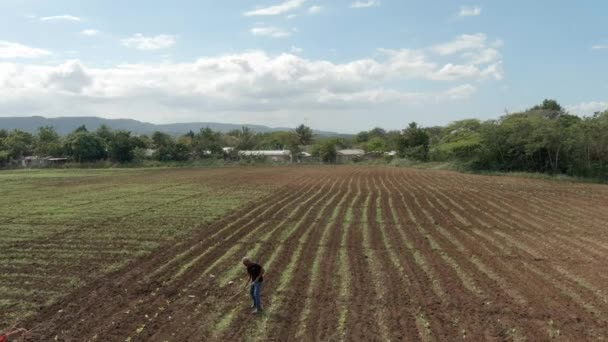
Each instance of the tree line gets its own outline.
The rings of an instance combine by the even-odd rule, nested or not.
[[[419,161],[453,162],[463,169],[474,170],[535,172],[590,177],[608,178],[608,110],[588,117],[581,117],[568,113],[557,101],[547,99],[540,104],[522,112],[507,114],[497,119],[484,121],[474,119],[460,120],[443,127],[422,127],[413,121],[405,129],[388,131],[378,127],[352,136],[334,137],[315,136],[309,126],[301,125],[291,131],[263,133],[256,133],[246,127],[226,133],[222,133],[206,128],[180,136],[173,136],[160,132],[149,135],[136,136],[127,131],[113,131],[104,125],[91,133],[84,126],[61,138],[52,127],[41,127],[35,135],[16,130],[9,132],[0,129],[0,165],[5,165],[24,156],[32,155],[47,156],[65,156],[76,162],[87,162],[106,160],[118,163],[127,163],[148,158],[160,161],[183,161],[208,158],[228,158],[243,150],[290,150],[293,156],[306,149],[321,161],[330,163],[335,161],[339,148],[360,148],[372,155],[381,156],[390,151],[395,151],[396,157]],[[232,147],[228,154],[224,147]]]
[[[103,124],[96,131],[90,131],[83,125],[66,136],[60,136],[53,127],[41,127],[33,134],[19,130],[8,131],[0,128],[0,166],[5,166],[27,156],[64,156],[77,163],[95,162],[105,160],[117,163],[128,163],[150,159],[160,161],[184,161],[211,158],[224,158],[243,150],[289,150],[296,154],[300,152],[302,147],[313,144],[313,130],[309,127],[301,125],[292,131],[286,132],[255,133],[246,127],[223,134],[206,127],[195,133],[191,131],[181,136],[174,136],[158,131],[150,135],[136,135],[124,130],[112,130]],[[228,153],[223,147],[231,147]]]

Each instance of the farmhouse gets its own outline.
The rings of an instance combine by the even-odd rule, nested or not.
[[[49,158],[47,159],[48,163],[47,165],[52,166],[57,166],[66,164],[68,160],[68,158],[60,157],[56,157],[58,158]]]
[[[20,165],[25,168],[31,168],[55,166],[62,165],[66,163],[68,159],[67,158],[49,157],[29,156],[23,158],[19,161]]]
[[[355,161],[362,160],[365,156],[365,151],[361,149],[345,149],[341,150],[338,150],[336,159],[337,163],[347,163]]]
[[[392,150],[392,151],[385,152],[385,155],[391,157],[396,157],[398,155],[397,151]]]
[[[292,153],[288,150],[250,150],[248,151],[239,151],[238,153],[240,158],[245,158],[260,159],[277,162],[280,161],[286,161],[288,162],[292,160]]]
[[[153,156],[156,151],[156,149],[152,149],[148,148],[149,149],[145,149],[144,154],[145,157],[150,158]]]
[[[28,157],[24,157],[19,161],[21,162],[21,166],[25,168],[38,167],[45,166],[45,162],[46,162],[43,158],[36,156],[26,156]]]

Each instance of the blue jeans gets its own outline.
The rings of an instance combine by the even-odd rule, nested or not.
[[[251,285],[250,290],[250,294],[254,305],[257,311],[262,311],[261,297],[261,293],[263,282],[257,281]]]

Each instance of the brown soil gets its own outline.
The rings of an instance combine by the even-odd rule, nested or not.
[[[362,341],[385,340],[429,341],[440,340],[596,340],[608,336],[608,278],[602,272],[608,259],[608,186],[572,184],[504,177],[484,177],[447,172],[388,168],[338,167],[334,168],[302,168],[281,187],[269,196],[239,209],[212,224],[202,225],[191,239],[161,246],[150,256],[141,258],[119,271],[95,280],[53,305],[45,307],[22,325],[33,329],[28,338],[33,341],[127,341],[277,340],[327,340]],[[252,250],[262,265],[269,261],[263,294],[266,311],[262,316],[251,316],[248,294],[236,295],[244,280],[244,271],[233,272],[242,257]],[[244,182],[272,182],[273,177],[280,177],[285,168],[260,172],[232,170],[200,176],[227,182],[231,176]],[[349,271],[348,301],[342,301],[340,254],[344,247]],[[29,283],[45,281],[23,275],[16,280]],[[337,334],[342,316],[347,317],[342,335]],[[232,275],[236,285],[219,283]],[[49,249],[58,235],[44,242]],[[346,221],[350,207],[353,215]]]

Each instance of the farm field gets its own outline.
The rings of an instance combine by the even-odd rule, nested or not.
[[[25,327],[34,329],[28,337],[33,340],[83,341],[322,340],[366,341],[507,340],[597,340],[608,336],[608,275],[604,272],[608,259],[608,187],[505,177],[487,177],[440,171],[346,166],[332,167],[270,168],[96,172],[21,174],[0,174],[2,251],[0,301],[0,323],[22,318]],[[237,295],[245,274],[240,259],[247,254],[266,268],[264,291],[265,315],[251,316],[248,294]]]
[[[35,313],[40,306],[52,303],[62,296],[106,274],[121,268],[135,259],[146,256],[166,241],[182,241],[194,231],[219,218],[227,212],[268,193],[288,180],[290,175],[268,175],[268,170],[207,170],[203,172],[196,170],[68,170],[0,172],[0,298],[0,331],[12,322]]]

